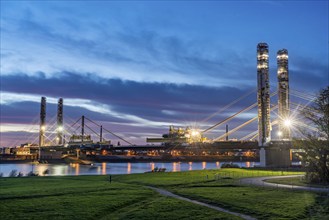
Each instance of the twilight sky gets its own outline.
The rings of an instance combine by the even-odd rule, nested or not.
[[[314,94],[329,84],[328,73],[329,48],[328,23],[328,1],[297,1],[117,1],[1,1],[1,106],[1,139],[0,146],[13,146],[27,141],[37,142],[38,119],[41,96],[47,96],[47,117],[49,128],[54,123],[57,109],[56,105],[58,97],[64,98],[64,122],[71,124],[83,115],[95,121],[115,133],[136,144],[145,143],[145,137],[158,137],[167,132],[169,125],[184,126],[195,126],[201,129],[205,129],[245,107],[256,102],[256,47],[259,42],[267,42],[269,46],[271,91],[276,91],[276,52],[285,47],[289,52],[290,86],[292,90]],[[232,128],[256,116],[255,109],[241,115],[227,124]],[[257,129],[257,121],[231,137],[240,138]],[[226,128],[221,126],[206,135],[211,138],[220,136]],[[250,95],[226,109],[223,108],[246,93]],[[305,101],[291,96],[292,101],[299,103]],[[115,137],[107,135],[105,137],[117,142]],[[271,119],[275,120],[276,115],[272,114]],[[270,101],[275,104],[275,97]],[[208,117],[219,111],[212,118]]]

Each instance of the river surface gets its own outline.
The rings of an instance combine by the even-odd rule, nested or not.
[[[46,170],[50,171],[46,175],[49,176],[74,175],[95,175],[118,174],[123,174],[142,173],[150,171],[156,168],[166,168],[166,172],[173,172],[193,170],[214,169],[219,169],[224,162],[140,162],[132,163],[128,162],[116,163],[107,163],[96,163],[92,165],[70,164],[35,164],[31,163],[13,164],[0,164],[0,171],[3,177],[8,177],[10,173],[14,170],[16,170],[17,174],[20,172],[25,176],[31,171],[40,175],[44,175],[44,171]],[[253,167],[260,164],[257,162],[232,162],[242,167]]]

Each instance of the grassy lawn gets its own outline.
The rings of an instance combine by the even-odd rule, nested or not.
[[[270,179],[266,180],[266,182],[282,184],[291,185],[305,186],[314,187],[325,188],[329,188],[329,186],[328,185],[318,184],[309,184],[309,183],[305,181],[303,177],[294,177],[290,178],[286,178]]]
[[[0,213],[1,219],[178,219],[240,219],[234,216],[216,211],[208,208],[182,201],[164,197],[146,188],[132,184],[121,183],[115,182],[109,183],[107,176],[68,176],[66,177],[41,177],[19,178],[0,178]]]
[[[210,203],[210,202],[229,209],[251,215],[261,219],[299,219],[308,217],[307,210],[310,207],[315,203],[316,197],[312,193],[298,192],[293,192],[287,191],[266,189],[255,187],[246,187],[227,184],[227,185],[222,184],[214,188],[205,186],[199,187],[179,188],[173,189],[173,191],[182,195]]]
[[[177,194],[208,203],[217,205],[233,211],[251,215],[260,219],[329,219],[329,198],[312,192],[284,190],[241,185],[239,183],[240,178],[263,176],[281,175],[304,174],[300,172],[265,171],[257,170],[235,169],[223,169],[219,170],[207,170],[186,172],[174,173],[152,173],[116,176],[115,179],[121,182],[145,185],[151,185],[164,188]]]
[[[121,182],[138,184],[147,185],[152,185],[161,187],[185,185],[195,183],[199,184],[201,183],[212,182],[216,179],[230,178],[235,179],[251,177],[266,176],[292,175],[297,174],[303,174],[303,172],[288,172],[259,170],[245,169],[222,169],[218,170],[204,170],[190,171],[180,172],[150,173],[140,174],[122,175],[118,175],[113,178]]]
[[[222,169],[220,170],[208,170],[168,173],[150,173],[112,176],[112,184],[108,180],[109,176],[80,176],[13,178],[0,178],[0,211],[1,219],[239,219],[237,217],[183,201],[162,196],[143,186],[151,185],[166,189],[180,195],[208,203],[217,205],[230,210],[250,215],[262,219],[329,219],[329,198],[312,192],[284,190],[240,185],[239,178],[263,176],[301,174],[288,172],[239,169]]]

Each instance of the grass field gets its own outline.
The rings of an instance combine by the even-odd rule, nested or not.
[[[117,180],[121,182],[145,185],[151,185],[165,188],[177,194],[208,203],[214,204],[235,211],[251,215],[261,219],[310,219],[308,218],[322,219],[329,218],[329,198],[311,192],[286,190],[239,185],[239,178],[263,176],[302,174],[301,172],[263,171],[259,170],[231,169],[222,169],[220,170],[209,170],[175,173],[154,173],[116,176]]]
[[[286,175],[303,174],[303,172],[272,171],[264,170],[242,169],[216,169],[212,170],[201,170],[185,172],[146,173],[142,174],[122,175],[118,175],[113,178],[121,182],[132,183],[146,185],[151,185],[163,187],[168,186],[174,186],[191,184],[195,183],[198,184],[202,184],[210,182],[214,182],[215,179],[223,180],[224,179],[232,179],[236,180],[240,178],[254,177],[263,176],[275,176]]]
[[[12,178],[0,178],[0,184],[1,188],[0,193],[0,214],[2,220],[9,219],[177,219],[240,219],[224,213],[220,213],[214,210],[189,203],[161,196],[147,188],[132,184],[114,182],[110,183],[107,176],[71,176],[69,177],[46,177]]]
[[[255,176],[290,175],[289,172],[250,170],[238,169],[223,169],[219,170],[209,170],[169,173],[150,173],[112,176],[112,183],[108,182],[109,176],[80,176],[46,177],[0,178],[0,209],[1,219],[238,219],[240,218],[204,207],[179,200],[162,196],[143,186],[150,185],[166,189],[180,195],[223,207],[230,210],[250,215],[262,219],[329,219],[329,198],[315,193],[300,191],[292,191],[240,185],[239,178]]]

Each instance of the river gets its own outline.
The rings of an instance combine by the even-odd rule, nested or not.
[[[40,175],[44,175],[45,170],[49,171],[46,176],[76,175],[96,175],[119,174],[123,174],[142,173],[153,170],[155,168],[166,168],[166,172],[173,172],[193,170],[214,169],[219,169],[224,162],[138,162],[134,163],[126,162],[121,163],[96,163],[91,166],[90,165],[72,164],[34,164],[30,163],[6,164],[0,164],[0,171],[3,177],[8,177],[10,173],[14,170],[16,170],[18,174],[20,172],[25,176],[31,171]],[[232,162],[242,167],[253,167],[260,164],[257,162]]]

